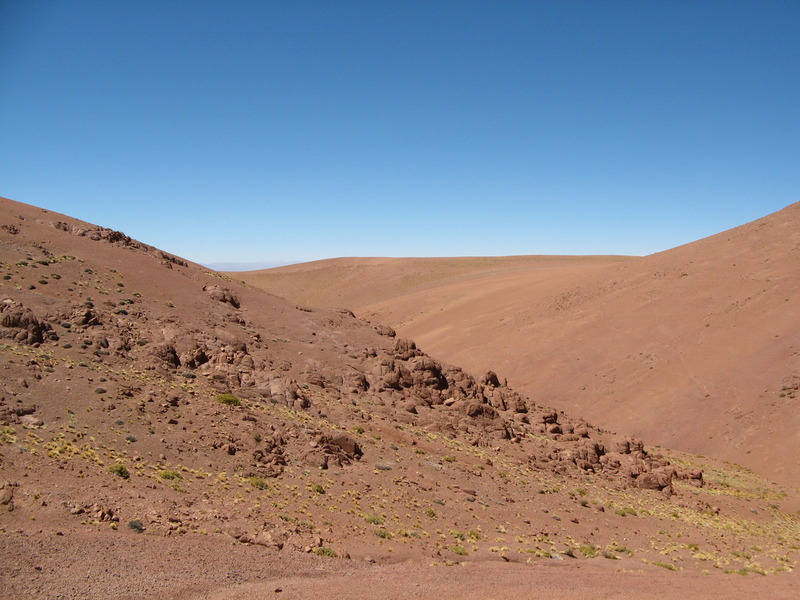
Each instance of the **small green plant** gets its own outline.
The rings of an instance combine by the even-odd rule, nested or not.
[[[623,507],[615,510],[615,514],[624,517],[628,515],[637,516],[638,514],[634,508],[630,507]]]
[[[591,545],[582,545],[577,549],[587,558],[594,558],[599,554],[599,550],[595,546]]]
[[[16,442],[17,438],[16,431],[11,427],[6,426],[0,429],[0,443],[4,443],[11,444]]]
[[[667,563],[659,561],[655,561],[655,562],[650,563],[656,566],[658,566],[671,571],[677,572],[678,568],[674,565],[670,563]]]
[[[320,484],[316,484],[311,487],[312,491],[318,494],[325,494],[326,490],[324,486]]]
[[[130,473],[128,469],[124,465],[120,463],[116,463],[116,464],[109,466],[107,470],[110,474],[116,475],[124,479],[130,479]]]
[[[375,535],[383,539],[391,539],[393,538],[393,534],[389,531],[384,529],[376,529],[375,531]]]
[[[355,426],[353,429],[354,433],[361,434],[362,434],[365,432],[365,428],[361,426]]]
[[[145,528],[141,521],[137,519],[135,519],[128,522],[128,528],[137,533],[142,533]]]
[[[217,402],[229,406],[241,406],[241,401],[234,395],[230,393],[221,393],[216,398]]]
[[[456,461],[456,457],[451,455],[445,455],[442,457],[442,461],[447,462],[454,462]]]
[[[384,517],[374,514],[367,514],[364,518],[367,523],[375,525],[382,525],[385,521]]]
[[[465,556],[469,553],[467,550],[464,546],[460,545],[454,545],[449,548],[450,551],[458,555]]]
[[[184,478],[178,471],[170,470],[162,470],[158,472],[159,478],[166,480],[180,480]]]
[[[427,508],[423,511],[425,515],[431,518],[436,518],[437,515],[436,511],[431,508]]]
[[[314,549],[313,552],[315,555],[320,556],[332,558],[337,558],[338,556],[336,552],[332,548],[325,546],[321,546]]]
[[[634,554],[632,550],[625,546],[614,542],[608,546],[608,550],[614,552],[623,553],[631,556]]]
[[[397,533],[403,537],[409,538],[413,538],[417,539],[421,537],[421,535],[418,531],[414,530],[399,530]]]
[[[247,480],[250,485],[256,489],[261,490],[267,490],[268,486],[267,482],[262,478],[258,476],[250,476]]]

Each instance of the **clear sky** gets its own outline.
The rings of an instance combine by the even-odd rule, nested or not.
[[[433,256],[535,254],[645,254],[670,248],[764,216],[800,199],[800,1],[706,1],[361,1],[74,1],[0,0],[0,195],[110,227],[197,262],[299,261],[340,256]]]

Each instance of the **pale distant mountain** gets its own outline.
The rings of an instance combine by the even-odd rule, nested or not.
[[[228,262],[206,263],[202,265],[217,271],[228,271],[232,272],[256,270],[261,269],[266,269],[289,265],[296,264],[296,261],[258,261],[254,262]]]

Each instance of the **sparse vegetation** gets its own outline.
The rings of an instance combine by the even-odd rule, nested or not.
[[[612,552],[620,553],[630,555],[628,556],[633,556],[633,551],[627,547],[614,542],[608,546],[608,550]]]
[[[634,516],[638,516],[637,510],[631,507],[623,507],[613,511],[618,515],[624,517],[629,515]]]
[[[108,472],[124,479],[130,479],[130,473],[124,464],[120,463],[117,463],[112,465],[107,468]]]
[[[264,490],[268,489],[268,485],[266,481],[262,478],[258,476],[250,476],[247,480],[250,485],[254,488],[260,490]]]
[[[217,395],[216,400],[220,403],[229,406],[238,407],[242,405],[240,399],[231,393],[224,393]]]
[[[143,523],[139,519],[135,519],[128,522],[128,528],[137,533],[142,533],[145,529]]]

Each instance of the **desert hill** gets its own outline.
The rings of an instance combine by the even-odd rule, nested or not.
[[[755,222],[666,252],[640,258],[530,257],[442,259],[340,259],[231,275],[276,294],[318,306],[347,306],[361,316],[390,324],[427,351],[476,371],[490,368],[503,373],[511,384],[532,398],[606,426],[668,446],[738,462],[792,484],[800,480],[800,413],[797,402],[800,368],[800,203]]]
[[[630,257],[612,256],[511,256],[505,257],[401,258],[334,258],[254,271],[228,272],[230,278],[244,280],[257,288],[274,290],[278,295],[312,306],[353,306],[358,308],[382,305],[392,306],[404,296],[429,293],[434,306],[418,305],[417,313],[407,318],[413,319],[430,312],[435,314],[442,305],[460,300],[462,287],[482,286],[485,280],[499,279],[513,281],[520,276],[535,273],[548,277],[555,272],[579,273],[588,268],[630,260]]]
[[[684,596],[690,587],[714,599],[769,589],[773,597],[792,597],[800,538],[796,491],[738,467],[647,445],[639,439],[600,428],[524,396],[507,385],[505,376],[485,369],[474,374],[429,355],[387,326],[340,309],[314,308],[265,293],[114,231],[39,208],[0,198],[0,532],[0,589],[9,598],[254,598],[286,591],[285,597],[329,597],[327,591],[382,578],[397,585],[396,597],[432,598],[460,587],[446,567],[464,568],[464,597],[483,597],[499,583],[513,597],[561,597],[574,578],[588,595],[598,587],[631,597]],[[352,598],[388,597],[379,587],[349,591]],[[731,580],[747,573],[778,574],[760,582]],[[629,263],[609,258],[603,268],[619,269]]]

